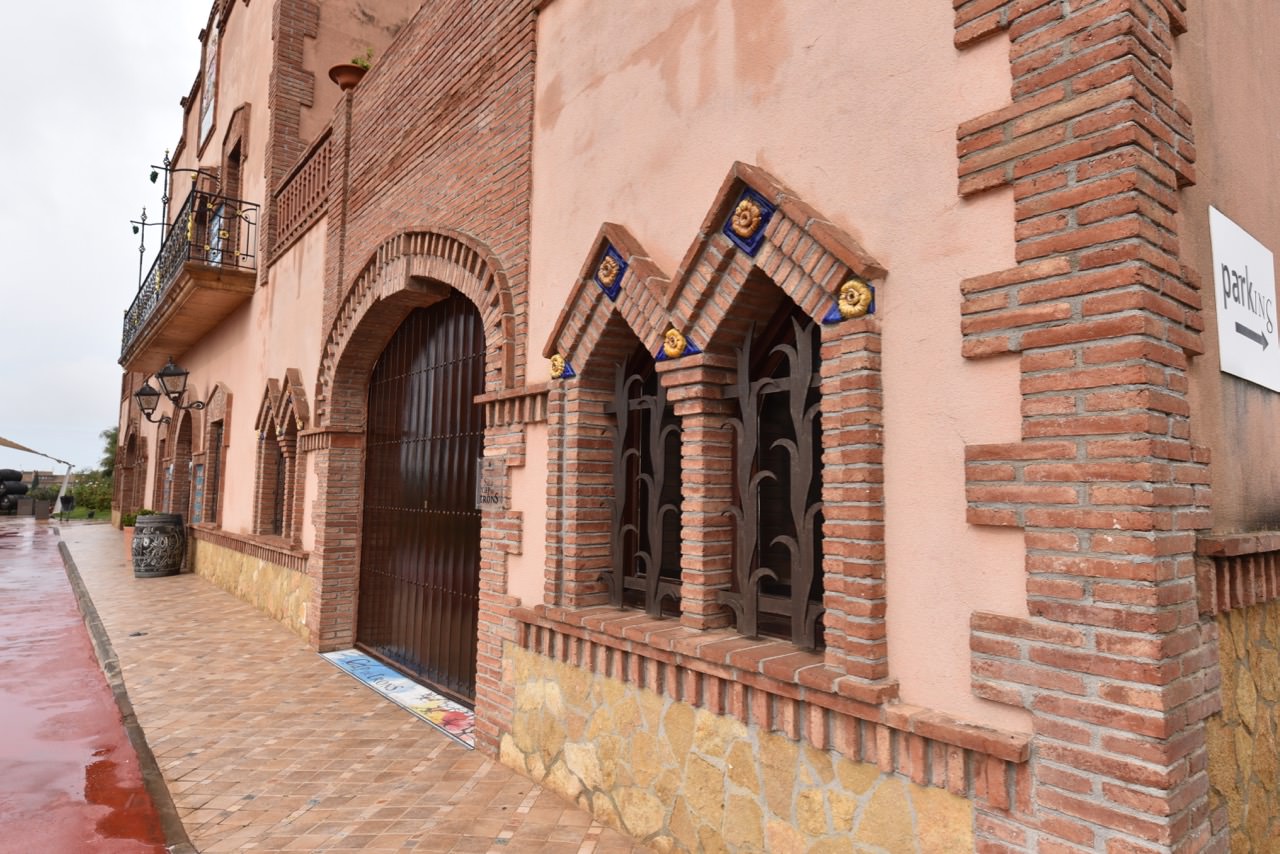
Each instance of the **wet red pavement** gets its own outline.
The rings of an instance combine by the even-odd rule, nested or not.
[[[80,854],[136,854],[165,851],[160,819],[143,783],[136,754],[121,721],[119,710],[100,667],[63,566],[52,525],[30,519],[0,517],[0,854]]]

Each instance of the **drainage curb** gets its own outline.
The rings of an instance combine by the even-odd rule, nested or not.
[[[55,527],[54,532],[59,537],[58,548],[103,673],[115,699],[125,729],[137,755],[144,784],[156,808],[169,851],[173,854],[200,854],[191,842],[178,814],[173,799],[129,699],[117,656],[68,547],[61,537],[60,529]]]

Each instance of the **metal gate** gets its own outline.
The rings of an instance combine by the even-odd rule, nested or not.
[[[478,312],[466,298],[455,292],[446,300],[410,314],[388,344],[373,371],[370,382],[357,646],[432,687],[468,704],[474,703],[479,581],[480,512],[476,509],[476,485],[483,438],[483,413],[473,400],[484,388],[484,336]]]

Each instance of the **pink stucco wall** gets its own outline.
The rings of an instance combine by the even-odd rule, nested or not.
[[[1019,433],[1019,366],[1011,359],[967,363],[960,355],[960,279],[1013,266],[1010,195],[993,192],[969,203],[956,194],[955,134],[958,123],[1009,101],[1007,43],[999,39],[962,55],[954,51],[952,9],[944,4],[889,4],[751,0],[672,0],[659,4],[603,4],[580,0],[555,0],[539,18],[531,270],[530,353],[540,351],[602,221],[624,223],[665,271],[674,272],[734,159],[761,165],[848,232],[891,271],[878,297],[884,341],[890,665],[904,700],[1013,729],[1028,726],[1024,712],[973,698],[969,690],[968,618],[975,608],[1025,615],[1022,533],[974,528],[965,523],[963,447],[967,443],[1017,440]],[[513,504],[525,517],[526,554],[512,562],[511,589],[527,601],[540,599],[543,560],[533,535],[545,514],[545,490],[536,476],[514,481]],[[543,363],[530,365],[530,377],[546,375]]]
[[[303,140],[312,140],[328,126],[341,92],[327,77],[328,69],[337,64],[348,63],[355,57],[365,57],[367,51],[372,51],[371,65],[375,66],[385,57],[391,43],[422,4],[421,0],[360,0],[360,2],[321,2],[317,38],[304,40],[303,67],[315,73],[316,85],[312,106],[303,108],[299,132]]]
[[[1219,0],[1212,4],[1190,4],[1188,32],[1178,39],[1175,66],[1178,95],[1186,100],[1194,117],[1198,183],[1184,192],[1180,226],[1183,258],[1202,277],[1206,352],[1193,361],[1191,397],[1195,441],[1211,446],[1213,528],[1220,533],[1280,528],[1280,456],[1269,451],[1280,411],[1280,394],[1220,371],[1212,252],[1208,228],[1208,207],[1215,206],[1280,257],[1280,197],[1274,190],[1280,172],[1280,98],[1275,95],[1276,81],[1280,81],[1280,54],[1274,48],[1275,34],[1280,32],[1280,3],[1251,0]]]
[[[514,506],[523,511],[522,551],[518,554],[509,556],[507,565],[509,575],[508,592],[526,603],[542,602],[547,555],[543,545],[546,541],[546,502],[548,429],[546,424],[531,424],[526,426],[526,466],[511,469],[511,490]],[[541,496],[541,507],[528,503],[535,496]]]
[[[223,474],[222,528],[244,534],[252,531],[257,438],[253,425],[269,378],[282,379],[287,368],[298,368],[309,393],[318,369],[326,226],[323,219],[271,265],[266,285],[215,329],[184,352],[171,354],[189,373],[189,399],[207,399],[218,383],[234,395]],[[214,126],[204,146],[198,146],[198,102],[186,115],[186,143],[175,165],[215,169],[220,166],[225,138],[233,111],[242,104],[249,103],[249,121],[242,166],[241,197],[265,207],[269,191],[264,170],[268,140],[268,83],[272,53],[272,4],[234,5],[222,36]],[[154,507],[156,426],[144,425],[150,448],[147,502]],[[178,173],[174,209],[185,199],[190,176]],[[314,543],[307,506],[304,512],[304,548]],[[336,90],[323,76],[318,83]],[[202,438],[196,437],[196,448],[202,448]]]

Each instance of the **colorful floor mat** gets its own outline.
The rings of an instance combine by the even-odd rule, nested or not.
[[[474,748],[474,713],[465,707],[434,692],[365,654],[353,649],[320,654],[328,661],[374,690],[417,716],[468,748]]]

